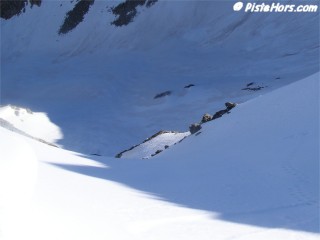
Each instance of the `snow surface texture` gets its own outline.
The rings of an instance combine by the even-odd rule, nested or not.
[[[43,0],[40,7],[26,8],[26,12],[7,20],[1,19],[1,105],[11,104],[31,109],[37,112],[46,112],[53,123],[61,128],[64,136],[58,143],[67,148],[85,153],[111,156],[141,141],[162,129],[184,132],[188,130],[188,126],[206,112],[216,112],[227,101],[240,103],[259,95],[319,71],[319,13],[253,13],[233,12],[233,1],[159,1],[150,8],[138,8],[139,15],[127,26],[119,27],[109,24],[116,19],[109,9],[123,1],[95,1],[81,23],[73,31],[59,36],[58,31],[67,13],[74,8],[76,1],[57,1]],[[241,90],[250,82],[256,82],[266,87],[257,92]],[[171,90],[172,95],[154,100],[155,95]],[[319,1],[308,0],[308,4],[318,4]],[[185,89],[187,84],[195,84],[193,88]],[[280,1],[284,4],[292,1]]]
[[[0,235],[2,239],[96,239],[120,239],[137,240],[144,239],[163,240],[190,239],[213,240],[236,239],[255,240],[259,239],[314,240],[319,238],[319,73],[307,78],[237,106],[230,114],[204,125],[201,134],[191,136],[181,143],[150,160],[118,159],[103,157],[87,157],[79,154],[48,146],[0,128],[0,178],[0,213]],[[18,216],[16,210],[23,205],[23,209]]]

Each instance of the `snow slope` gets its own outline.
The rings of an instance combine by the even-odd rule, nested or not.
[[[40,7],[27,8],[25,13],[8,20],[1,19],[1,105],[11,104],[32,109],[37,112],[45,112],[54,124],[59,126],[64,136],[58,143],[67,148],[85,153],[112,156],[163,129],[183,132],[205,112],[216,112],[225,101],[243,102],[262,93],[241,90],[251,81],[267,87],[260,91],[265,93],[319,71],[319,13],[253,13],[233,12],[233,1],[166,1],[160,0],[150,8],[140,8],[138,16],[128,26],[116,27],[110,24],[116,17],[108,10],[122,1],[95,1],[81,23],[72,31],[64,35],[59,35],[58,31],[66,15],[75,5],[77,1],[57,1],[43,0]],[[154,100],[155,95],[165,91],[172,91],[172,95]],[[308,4],[319,4],[317,0],[307,0]],[[184,85],[195,84],[192,88],[184,89]]]
[[[247,239],[319,239],[319,72],[307,78],[237,106],[230,114],[204,125],[200,135],[188,137],[186,140],[149,160],[117,159],[102,157],[90,157],[48,146],[0,128],[0,140],[1,166],[8,166],[6,174],[0,171],[1,181],[0,197],[1,215],[0,236],[4,239],[169,239]],[[17,216],[14,210],[23,205],[24,211]],[[19,166],[28,166],[25,170]],[[31,151],[35,151],[36,158]]]

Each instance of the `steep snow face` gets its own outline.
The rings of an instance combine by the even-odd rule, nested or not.
[[[0,107],[0,118],[10,123],[14,127],[31,136],[35,138],[41,139],[47,142],[52,143],[56,142],[63,137],[59,127],[52,123],[45,113],[41,113],[33,112],[31,110],[8,105],[10,106]]]
[[[131,23],[126,26],[119,27],[109,24],[117,18],[108,10],[123,1],[95,1],[79,25],[70,32],[60,35],[58,33],[67,13],[75,7],[76,1],[54,1],[44,0],[40,7],[27,8],[25,13],[7,20],[1,19],[1,58],[2,62],[1,79],[1,105],[10,104],[29,107],[35,111],[46,112],[53,122],[61,128],[65,138],[58,142],[67,148],[87,153],[114,155],[164,128],[185,133],[190,123],[206,112],[216,112],[225,101],[241,102],[289,83],[318,71],[319,65],[319,13],[253,13],[233,12],[233,1],[159,1],[150,8],[137,7],[138,14]],[[249,82],[256,82],[266,87],[259,92],[241,91]],[[172,95],[157,99],[153,99],[156,94],[171,90]],[[187,84],[195,84],[192,88],[184,89]],[[308,4],[318,4],[318,1],[309,0]]]
[[[100,157],[88,158],[79,154],[48,146],[19,136],[0,128],[0,170],[9,169],[5,174],[0,174],[0,186],[13,191],[18,190],[25,191],[25,188],[9,188],[13,186],[23,186],[26,182],[30,183],[28,188],[33,195],[30,202],[25,196],[10,201],[10,191],[0,191],[5,194],[0,200],[9,199],[0,211],[8,214],[0,214],[2,222],[0,234],[3,239],[121,239],[193,240],[232,239],[246,240],[267,239],[306,239],[315,240],[319,238],[319,73],[305,79],[237,106],[230,114],[204,125],[199,136],[190,136],[186,140],[149,160],[129,160]],[[28,145],[33,149],[38,157],[37,165],[38,171],[30,165],[35,159],[28,148],[22,149]],[[23,211],[15,215],[15,206],[24,206]],[[20,166],[26,166],[22,174]],[[1,168],[10,164],[11,168]],[[36,186],[31,180],[36,178]],[[7,221],[8,218],[16,221]]]

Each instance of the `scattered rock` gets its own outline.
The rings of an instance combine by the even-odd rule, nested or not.
[[[165,145],[164,148],[167,149],[170,147],[167,145]]]
[[[194,84],[190,84],[188,85],[187,85],[183,88],[188,88],[196,86]]]
[[[150,156],[152,157],[162,152],[164,150],[158,150],[153,154]]]
[[[202,132],[198,132],[194,135],[196,136],[200,135]]]
[[[153,98],[155,99],[160,98],[171,95],[172,92],[170,91],[167,91],[163,92],[159,94],[158,94]]]
[[[243,88],[242,90],[257,91],[260,90],[264,88],[263,86],[259,86],[257,87],[253,87],[249,88],[251,87]]]
[[[248,83],[245,88],[241,89],[244,90],[253,91],[257,91],[262,89],[266,87],[262,86],[260,86],[255,83],[256,82],[250,82],[252,83]]]
[[[213,116],[207,113],[205,114],[204,114],[202,118],[201,123],[205,123],[212,120],[213,118]]]
[[[189,127],[189,130],[191,134],[193,134],[197,132],[202,128],[200,124],[196,123],[193,124],[192,123]]]

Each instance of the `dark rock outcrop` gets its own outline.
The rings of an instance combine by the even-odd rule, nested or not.
[[[20,0],[7,1],[3,1],[1,0],[0,3],[0,14],[1,18],[6,19],[6,20],[11,18],[14,16],[20,15],[25,8],[25,6],[27,2],[27,0],[20,1]]]
[[[167,91],[160,93],[155,96],[154,99],[160,98],[171,95],[172,92],[170,91]]]
[[[196,86],[193,84],[188,84],[190,85],[187,85],[183,88],[190,88]]]
[[[74,7],[72,10],[67,13],[63,23],[60,28],[59,30],[59,34],[65,34],[69,32],[74,29],[77,25],[83,21],[84,17],[84,15],[88,12],[91,5],[93,5],[95,0],[80,0]]]
[[[28,3],[28,0],[1,0],[0,3],[0,17],[7,20],[13,17],[13,16],[17,16],[21,14],[21,13],[25,11],[25,8]],[[35,4],[38,6],[40,6],[41,2],[41,0],[36,0],[38,1],[33,0],[30,0],[31,5],[32,7],[34,3]]]
[[[14,16],[18,16],[19,15],[25,11],[25,7],[30,3],[32,9],[33,5],[35,5],[39,7],[41,6],[41,0],[0,0],[0,17],[6,20],[10,19],[11,18]]]
[[[153,154],[150,156],[152,157],[162,152],[164,150],[158,150]]]
[[[146,7],[151,7],[158,0],[126,0],[125,2],[121,3],[115,7],[111,8],[112,13],[117,16],[116,20],[115,20],[110,24],[112,24],[119,27],[122,26],[128,25],[129,23],[133,21],[137,14],[137,7],[140,6],[146,5]]]

